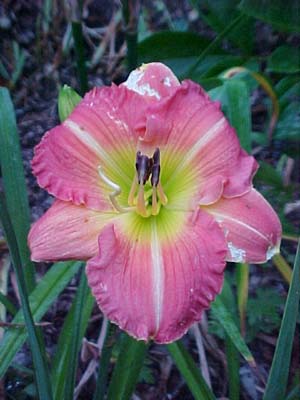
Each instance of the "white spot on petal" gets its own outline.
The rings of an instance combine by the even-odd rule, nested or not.
[[[231,257],[233,262],[244,262],[246,257],[246,251],[242,249],[240,249],[234,246],[232,242],[228,242],[228,248],[230,252]]]
[[[152,97],[156,97],[159,101],[160,97],[160,96],[158,92],[152,88],[151,88],[149,83],[145,83],[140,85],[138,84],[144,75],[144,71],[142,70],[134,70],[129,76],[127,80],[124,84],[127,88],[138,93],[142,95],[146,95]]]
[[[107,292],[107,285],[102,282],[100,282],[100,285],[99,285],[101,289],[103,292]]]
[[[163,82],[165,86],[171,87],[171,82],[169,77],[167,75],[166,79],[165,77]]]
[[[268,260],[272,258],[275,254],[279,253],[279,246],[277,245],[275,246],[269,246],[269,247],[266,254],[266,260]]]

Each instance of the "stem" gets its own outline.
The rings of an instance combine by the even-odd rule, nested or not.
[[[88,84],[87,71],[85,62],[84,49],[84,43],[82,29],[82,23],[78,21],[72,21],[72,32],[74,43],[75,53],[77,65],[77,71],[80,84],[80,94],[83,95],[87,92],[88,88]]]
[[[140,7],[140,0],[123,0],[123,17],[126,27],[126,32],[125,34],[127,46],[127,60],[128,72],[129,72],[136,68],[138,63],[138,50],[137,46],[138,36],[138,23]]]

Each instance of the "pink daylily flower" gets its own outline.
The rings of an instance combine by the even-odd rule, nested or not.
[[[279,251],[281,228],[278,218],[269,204],[252,186],[252,179],[257,169],[257,162],[241,148],[234,130],[229,124],[220,110],[220,105],[212,101],[199,85],[189,80],[180,83],[169,68],[159,63],[149,63],[132,72],[126,82],[118,86],[96,88],[89,92],[64,122],[48,132],[36,148],[32,166],[40,186],[56,197],[54,204],[33,226],[28,237],[33,261],[75,259],[88,260],[86,269],[89,284],[100,308],[107,317],[137,339],[167,343],[180,338],[195,321],[199,321],[202,313],[221,290],[226,261],[262,263]]]

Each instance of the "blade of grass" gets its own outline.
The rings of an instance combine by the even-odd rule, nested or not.
[[[147,345],[144,341],[138,341],[125,334],[119,339],[122,340],[120,352],[113,373],[108,390],[107,400],[125,400],[130,399],[138,380],[140,371],[142,367],[146,353]]]
[[[40,335],[37,334],[29,304],[24,273],[23,270],[21,258],[19,252],[17,241],[15,237],[8,210],[6,206],[4,195],[0,192],[0,217],[7,241],[15,272],[25,321],[28,334],[28,338],[32,354],[37,390],[41,399],[48,400],[52,400],[52,391],[49,376],[48,368],[46,360],[46,353],[44,344],[42,343]]]
[[[117,329],[117,326],[108,322],[107,332],[105,340],[100,357],[98,373],[96,388],[93,400],[104,400],[107,386],[108,376],[110,363],[113,347],[115,343],[115,333]]]
[[[214,400],[215,396],[209,388],[194,361],[184,346],[180,341],[178,341],[167,345],[168,350],[170,353],[178,369],[184,378],[191,392],[196,400]]]
[[[239,370],[240,366],[239,353],[237,350],[230,337],[226,333],[225,338],[225,346],[227,365],[228,372],[229,390],[229,400],[239,400],[240,396]]]
[[[42,318],[53,302],[65,287],[78,270],[81,264],[80,262],[63,262],[54,264],[39,283],[29,297],[30,308],[31,308],[34,319],[37,323]],[[4,375],[15,355],[27,338],[27,333],[25,329],[13,330],[7,331],[0,345],[0,378]],[[21,309],[11,323],[24,323],[24,317]]]
[[[74,309],[74,315],[72,327],[72,335],[70,345],[70,351],[68,360],[67,371],[67,379],[64,392],[64,400],[73,400],[78,360],[78,355],[81,345],[81,340],[82,338],[80,334],[81,326],[84,319],[83,315],[85,312],[85,307],[88,296],[90,296],[90,290],[88,286],[85,271],[83,268],[81,274],[80,283],[77,292]]]
[[[139,8],[139,0],[122,0],[123,10],[123,17],[125,24],[126,28],[126,32],[127,56],[127,60],[128,72],[132,71],[137,67],[138,57],[138,49],[137,45],[138,37],[138,30]]]
[[[24,67],[26,55],[25,51],[19,47],[18,43],[14,41],[13,43],[14,57],[14,70],[11,77],[11,87],[13,88],[20,77],[22,73]]]
[[[69,373],[68,366],[70,363],[70,355],[72,338],[75,333],[73,328],[79,323],[75,318],[75,308],[78,300],[75,298],[73,302],[60,334],[54,359],[53,359],[51,371],[52,375],[52,383],[54,398],[54,400],[61,400],[61,394],[64,393],[66,383],[69,378]],[[86,330],[91,313],[94,303],[94,299],[90,292],[89,292],[86,298],[84,306],[84,311],[81,317],[81,323],[78,327],[79,329],[79,342],[81,342]],[[77,291],[76,297],[81,296],[81,292]]]
[[[19,138],[17,132],[16,120],[13,106],[9,92],[6,88],[0,88],[0,160],[3,184],[8,210],[16,237],[20,254],[21,262],[24,268],[25,280],[28,291],[31,292],[35,285],[34,266],[30,259],[29,250],[27,244],[27,237],[29,229],[29,207],[20,147]]]
[[[299,308],[300,292],[300,242],[299,242],[294,266],[291,283],[288,294],[281,326],[270,373],[267,384],[266,390],[263,399],[266,400],[279,400],[284,399],[286,391],[292,347],[293,345],[293,340]]]
[[[18,310],[17,309],[13,303],[9,300],[7,296],[0,292],[0,301],[4,306],[7,310],[8,312],[14,316],[15,316]]]
[[[83,95],[87,92],[88,88],[88,83],[87,70],[85,62],[84,47],[85,49],[82,28],[82,23],[78,21],[72,21],[72,34],[74,42],[75,54],[76,56],[77,70],[80,86],[80,94]]]
[[[255,361],[244,339],[238,329],[233,317],[226,307],[222,300],[220,294],[212,304],[211,309],[223,328],[234,344],[237,349],[247,362],[253,366],[255,366]]]

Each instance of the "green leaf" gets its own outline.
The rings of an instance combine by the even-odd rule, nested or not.
[[[71,356],[72,344],[75,334],[77,334],[79,342],[81,342],[86,330],[91,313],[94,303],[94,299],[89,290],[85,300],[84,307],[84,311],[81,316],[81,324],[77,319],[75,307],[78,302],[78,297],[82,296],[82,291],[78,290],[69,312],[64,322],[59,338],[54,358],[51,366],[53,393],[54,399],[59,400],[61,399],[61,394],[65,392],[65,387],[67,382],[70,378],[69,373],[69,369]]]
[[[291,285],[290,286],[286,303],[284,313],[277,343],[271,369],[267,384],[266,390],[263,399],[266,400],[279,400],[284,399],[286,392],[293,341],[299,308],[300,294],[300,242],[299,242],[294,266]]]
[[[108,321],[107,331],[99,362],[98,374],[96,388],[93,400],[104,400],[105,396],[106,389],[109,371],[110,361],[112,354],[113,347],[115,343],[115,338],[114,340],[115,333],[117,328],[116,325],[112,324]]]
[[[108,400],[129,400],[136,386],[146,353],[147,345],[144,341],[138,341],[134,339],[126,334],[123,334],[121,348],[113,373],[108,390]]]
[[[269,164],[263,161],[262,160],[259,164],[259,168],[255,176],[255,182],[260,182],[282,190],[285,188],[284,187],[281,174],[272,166]]]
[[[254,359],[239,330],[234,320],[234,318],[228,310],[228,309],[225,305],[222,300],[222,293],[215,300],[212,304],[211,309],[214,315],[218,320],[233,343],[237,349],[247,362],[253,365],[255,364]]]
[[[192,56],[196,56],[210,43],[209,39],[203,37],[192,32],[170,31],[163,31],[154,34],[140,42],[138,46],[138,50],[139,62],[148,62],[169,59],[185,58]],[[219,49],[219,51],[224,52]]]
[[[29,297],[30,307],[35,321],[38,322],[43,316],[74,275],[79,270],[81,263],[79,262],[63,262],[54,264],[47,272],[43,278],[36,287]],[[3,376],[15,355],[27,338],[27,333],[25,329],[20,329],[7,331],[0,345],[0,378]],[[24,319],[22,311],[19,311],[16,316],[12,321],[12,323],[24,323]]]
[[[63,122],[71,113],[77,104],[81,101],[82,97],[73,89],[67,85],[65,85],[60,89],[59,93],[58,102],[58,110],[60,121]]]
[[[45,346],[43,342],[42,337],[38,332],[34,323],[32,313],[29,304],[24,272],[16,238],[13,229],[8,210],[6,204],[4,195],[0,192],[0,218],[7,241],[16,277],[25,322],[28,333],[28,339],[32,356],[37,389],[40,398],[47,400],[52,400],[52,389],[50,383],[48,367],[46,359],[46,355]]]
[[[182,375],[186,382],[191,392],[196,400],[214,400],[215,396],[214,395],[203,378],[199,369],[196,365],[194,361],[184,346],[180,341],[178,341],[167,345],[168,350],[170,353],[178,369]]]
[[[81,328],[82,323],[84,319],[83,315],[85,312],[85,308],[86,302],[88,297],[91,296],[90,292],[90,288],[88,287],[86,275],[84,269],[82,269],[80,282],[75,300],[74,313],[73,324],[71,328],[72,335],[69,346],[70,348],[67,366],[67,379],[64,392],[64,400],[73,400],[76,377],[77,368],[78,360],[78,354],[81,346],[81,342],[82,338],[80,334]]]
[[[213,54],[219,45],[220,42],[225,38],[228,33],[232,31],[238,24],[240,24],[244,17],[241,13],[229,23],[206,47],[200,54],[197,58],[197,59],[189,69],[187,73],[187,76],[192,77],[195,72],[201,64],[209,54]]]
[[[290,32],[300,32],[300,4],[298,0],[242,0],[240,6],[241,11],[249,15],[262,20],[275,26],[277,29]]]
[[[228,335],[225,335],[225,346],[227,365],[228,372],[229,392],[229,399],[240,399],[240,381],[239,383],[240,378],[239,374],[240,364],[240,360],[239,353],[236,348],[231,339]]]
[[[19,138],[17,131],[14,109],[9,92],[6,88],[0,88],[0,159],[3,184],[8,210],[16,237],[22,264],[24,269],[25,279],[28,291],[31,292],[35,284],[34,271],[34,266],[30,259],[30,255],[27,243],[27,237],[30,225],[29,210],[28,200],[20,147]]]
[[[251,118],[250,107],[249,92],[246,83],[238,79],[229,79],[224,82],[224,85],[210,92],[214,100],[218,100],[222,103],[222,108],[229,120],[231,124],[236,130],[238,136],[242,147],[249,153],[251,150]]]
[[[14,61],[15,65],[14,66],[14,70],[11,77],[11,82],[13,86],[14,86],[21,75],[24,67],[25,62],[26,54],[24,50],[20,48],[18,43],[14,41],[13,43]]]
[[[88,88],[88,77],[86,64],[85,59],[85,46],[81,21],[74,21],[74,19],[71,23],[72,29],[72,34],[74,42],[74,45],[76,60],[78,77],[80,85],[80,92],[82,96],[87,92]]]
[[[238,16],[241,12],[236,8],[240,1],[241,0],[216,0],[212,1],[206,0],[192,0],[193,5],[198,9],[201,18],[218,33],[223,31],[232,20]],[[229,32],[226,38],[232,43],[239,47],[248,53],[251,53],[253,46],[253,42],[254,34],[253,30],[254,26],[252,19],[246,18],[237,25],[233,30]]]
[[[299,48],[286,45],[276,48],[275,51],[269,56],[268,61],[267,69],[269,72],[284,73],[296,73],[300,71],[300,50]]]
[[[179,78],[185,77],[189,69],[196,61],[199,53],[201,53],[209,44],[209,40],[191,32],[167,31],[165,32],[159,32],[154,34],[140,42],[138,46],[138,64],[156,61],[164,62],[167,66],[168,65]],[[214,57],[219,52],[218,59],[221,61],[220,55],[226,56],[223,50],[218,47],[215,52],[211,52],[210,56],[213,57],[210,61],[205,60],[209,65],[211,67],[217,63]],[[208,68],[208,65],[202,67],[202,72],[207,72]]]
[[[10,78],[7,70],[1,60],[0,61],[0,74],[5,80],[9,81]]]
[[[1,291],[0,294],[0,302],[4,305],[8,312],[10,312],[13,316],[17,313],[17,309],[13,303],[9,300],[7,296],[5,296]]]
[[[278,140],[300,141],[300,111],[299,107],[300,103],[295,101],[289,104],[281,114],[275,129],[273,137]]]

